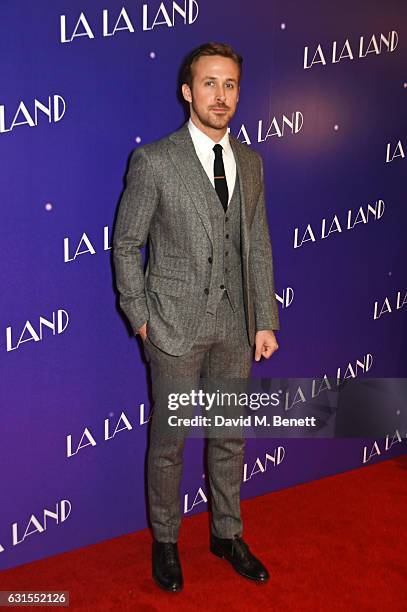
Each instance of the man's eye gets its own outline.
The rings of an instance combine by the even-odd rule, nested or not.
[[[214,81],[213,80],[209,80],[205,82],[205,85],[214,85]],[[234,88],[234,84],[232,83],[226,83],[226,87],[232,89]]]

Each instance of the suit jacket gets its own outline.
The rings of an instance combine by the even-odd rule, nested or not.
[[[182,355],[191,348],[205,313],[208,296],[204,289],[210,286],[211,268],[207,259],[212,256],[212,230],[199,159],[197,155],[186,122],[182,127],[168,136],[133,150],[113,236],[113,256],[121,307],[135,332],[146,320],[149,339],[168,354]],[[230,134],[230,142],[235,157],[241,192],[241,249],[244,305],[249,344],[254,345],[255,332],[264,329],[279,329],[279,317],[274,285],[272,251],[265,206],[263,168],[261,156]],[[148,264],[144,275],[141,248],[149,242]]]

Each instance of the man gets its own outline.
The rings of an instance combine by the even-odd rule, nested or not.
[[[113,252],[120,303],[135,333],[140,333],[151,369],[154,407],[151,425],[147,480],[150,516],[153,532],[153,579],[167,591],[180,591],[184,585],[177,544],[180,521],[180,489],[184,435],[172,438],[165,435],[159,423],[169,406],[163,390],[168,379],[198,388],[200,377],[214,377],[248,379],[255,346],[255,359],[269,358],[278,347],[273,330],[280,329],[274,286],[272,256],[264,199],[263,165],[260,155],[228,134],[228,125],[235,112],[239,97],[242,59],[228,44],[207,43],[192,51],[186,59],[182,75],[182,96],[189,106],[190,120],[167,137],[136,149],[132,155],[113,240]],[[251,552],[242,538],[242,523],[240,515],[240,488],[242,477],[244,437],[208,439],[208,471],[211,494],[211,530],[210,551],[229,561],[238,573],[257,582],[265,582],[269,577],[267,569]],[[140,249],[149,240],[149,257],[145,276]]]

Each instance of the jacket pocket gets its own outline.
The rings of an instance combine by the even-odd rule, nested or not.
[[[164,275],[163,276],[156,273],[150,273],[147,280],[146,289],[161,294],[178,297],[185,296],[187,285],[186,280],[175,277],[172,277]]]
[[[156,262],[156,268],[172,271],[185,271],[188,269],[190,262],[189,258],[181,256],[171,255],[165,255],[164,258]]]

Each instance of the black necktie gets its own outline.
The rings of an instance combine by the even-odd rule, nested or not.
[[[222,154],[223,150],[221,144],[216,144],[213,148],[215,153],[214,168],[214,178],[215,188],[221,202],[226,213],[228,203],[228,190],[224,166]]]

